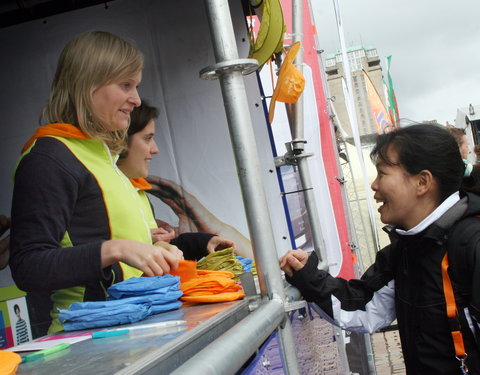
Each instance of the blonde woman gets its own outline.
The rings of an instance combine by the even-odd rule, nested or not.
[[[140,208],[139,196],[128,179],[116,166],[118,154],[125,150],[125,138],[132,110],[141,104],[137,89],[142,77],[143,57],[140,51],[130,43],[110,33],[94,31],[81,34],[67,44],[60,56],[48,103],[42,112],[41,121],[47,125],[41,126],[25,146],[15,174],[15,184],[12,205],[11,249],[10,262],[13,278],[20,289],[27,291],[32,323],[36,336],[46,333],[45,327],[49,326],[49,334],[63,329],[56,308],[66,309],[74,301],[105,300],[105,289],[113,283],[143,274],[148,276],[162,275],[177,267],[177,261],[183,254],[173,245],[153,246],[150,229]]]

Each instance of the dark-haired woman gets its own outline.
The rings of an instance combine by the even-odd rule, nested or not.
[[[378,209],[392,243],[378,252],[375,262],[360,279],[347,281],[341,278],[334,278],[324,271],[317,270],[318,261],[314,252],[310,256],[302,250],[292,250],[280,259],[280,265],[287,275],[287,280],[299,289],[307,301],[313,301],[329,316],[333,323],[345,329],[360,332],[373,332],[388,325],[397,318],[407,374],[442,374],[447,375],[462,374],[461,363],[456,353],[452,332],[460,326],[467,357],[462,357],[471,374],[480,374],[480,362],[477,342],[480,318],[480,219],[471,217],[480,214],[480,198],[476,195],[459,193],[465,167],[455,140],[444,128],[432,125],[414,125],[378,137],[371,156],[377,167],[377,176],[372,185],[375,200],[382,205]],[[442,265],[448,249],[449,270],[457,306],[458,319],[447,317],[445,291],[442,274]],[[453,251],[446,243],[450,236],[463,244]],[[469,235],[461,236],[467,226]]]
[[[151,106],[143,100],[141,105],[133,110],[131,114],[131,121],[128,131],[128,150],[121,155],[117,164],[119,168],[131,181],[138,191],[142,204],[142,210],[151,230],[153,242],[157,244],[162,244],[164,248],[168,248],[168,242],[175,246],[171,247],[174,252],[181,250],[185,259],[198,260],[216,250],[231,247],[235,248],[235,243],[223,237],[208,233],[183,233],[177,236],[172,228],[158,226],[145,190],[151,189],[151,185],[145,180],[149,173],[149,165],[154,155],[159,152],[155,139],[155,120],[158,116],[158,109]]]

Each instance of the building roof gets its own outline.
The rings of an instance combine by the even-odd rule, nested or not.
[[[356,46],[352,46],[347,48],[347,53],[363,49],[363,50],[367,51],[372,50],[377,48],[372,46],[366,46],[358,45]],[[331,53],[326,55],[325,59],[333,58],[337,55],[341,54],[342,53],[341,50],[337,50],[335,53]]]

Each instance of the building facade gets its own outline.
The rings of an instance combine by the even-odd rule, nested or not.
[[[347,52],[351,71],[353,94],[353,99],[355,107],[358,124],[359,135],[363,138],[369,138],[377,132],[368,97],[365,79],[369,79],[364,75],[363,70],[367,74],[380,97],[383,104],[387,108],[387,101],[384,88],[382,70],[379,57],[376,48],[372,47],[357,46],[349,48]],[[336,116],[335,123],[342,131],[343,137],[347,139],[352,137],[352,127],[349,119],[345,102],[344,91],[342,81],[345,75],[342,60],[342,53],[338,51],[334,54],[327,55],[325,59],[325,67],[327,78],[327,82]]]

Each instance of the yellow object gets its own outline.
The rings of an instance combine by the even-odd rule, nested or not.
[[[259,31],[255,42],[251,44],[251,47],[249,57],[256,59],[259,63],[261,68],[269,58],[275,53],[280,52],[283,48],[284,35],[286,28],[283,16],[283,12],[281,7],[280,0],[263,0],[262,4],[259,10],[261,14],[261,22]]]
[[[281,66],[277,82],[270,102],[269,111],[269,122],[271,123],[274,117],[275,103],[277,100],[285,103],[296,103],[303,91],[305,86],[305,79],[302,73],[294,66],[293,62],[301,46],[300,42],[297,42],[292,45],[286,56],[284,61]]]
[[[0,375],[13,375],[16,373],[18,366],[21,362],[21,356],[16,353],[9,351],[1,351],[0,349]]]

